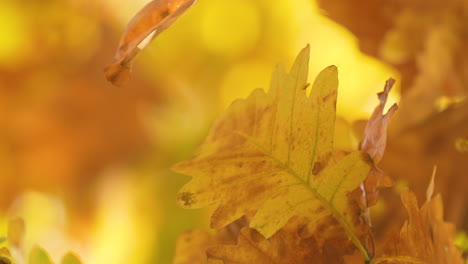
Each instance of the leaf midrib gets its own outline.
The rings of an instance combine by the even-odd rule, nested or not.
[[[344,228],[346,232],[355,246],[359,249],[365,259],[369,259],[367,251],[361,243],[357,236],[354,232],[354,230],[348,221],[332,206],[331,201],[330,203],[322,196],[318,193],[316,189],[311,187],[308,182],[304,181],[296,172],[277,158],[256,141],[256,139],[241,132],[235,131],[233,132],[243,137],[258,148],[262,152],[283,168],[286,171],[298,181],[298,183],[302,185],[309,191],[329,210],[333,217],[335,217]]]

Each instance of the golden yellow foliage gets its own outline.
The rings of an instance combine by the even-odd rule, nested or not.
[[[308,227],[312,232],[319,218],[331,215],[341,224],[353,242],[367,258],[366,251],[358,239],[351,220],[345,215],[348,207],[347,194],[355,189],[365,179],[371,166],[367,155],[357,151],[337,160],[333,148],[333,139],[338,81],[336,66],[329,66],[318,75],[311,89],[310,96],[306,95],[309,54],[309,47],[305,47],[298,56],[289,74],[284,72],[282,67],[278,66],[273,74],[270,91],[266,93],[260,89],[255,90],[247,99],[235,101],[212,127],[208,137],[198,150],[197,154],[189,160],[176,164],[173,170],[195,177],[180,191],[178,201],[181,206],[187,208],[198,208],[213,205],[219,206],[212,216],[211,227],[220,228],[232,222],[251,210],[257,210],[250,226],[269,238],[283,226],[292,216],[299,215],[309,223]]]

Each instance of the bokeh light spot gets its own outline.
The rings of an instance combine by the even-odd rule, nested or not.
[[[201,37],[208,50],[216,55],[227,57],[240,57],[253,49],[259,38],[261,25],[260,24],[260,15],[257,6],[251,1],[241,0],[235,1],[213,1],[203,7],[201,18]]]

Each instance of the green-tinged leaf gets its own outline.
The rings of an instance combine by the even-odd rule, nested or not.
[[[455,146],[458,152],[464,153],[468,152],[468,139],[458,138],[455,142]]]
[[[266,93],[260,89],[255,90],[247,99],[235,101],[215,123],[206,139],[193,158],[175,165],[174,170],[194,178],[180,190],[178,201],[181,206],[187,208],[198,208],[213,205],[219,206],[212,216],[212,227],[217,228],[227,225],[251,210],[257,211],[250,225],[268,238],[281,228],[295,214],[314,222],[321,217],[332,215],[343,227],[353,242],[367,258],[366,252],[358,240],[351,222],[345,215],[347,207],[347,193],[355,189],[366,177],[370,169],[368,156],[356,151],[340,159],[335,159],[333,144],[338,82],[337,70],[336,66],[329,66],[319,73],[313,85],[309,96],[307,96],[307,81],[309,58],[309,47],[306,47],[298,56],[289,74],[279,65],[274,72],[270,90]]]
[[[457,234],[454,242],[457,247],[459,247],[462,252],[463,253],[464,253],[468,252],[468,235],[467,233],[463,231],[459,231]]]
[[[38,246],[34,246],[29,255],[29,264],[53,264],[47,252],[42,248]]]
[[[0,264],[10,264],[14,263],[11,257],[10,251],[6,247],[2,247],[1,249],[0,247]]]
[[[61,261],[61,264],[81,264],[82,262],[76,254],[72,252],[69,252],[65,255],[64,255]]]

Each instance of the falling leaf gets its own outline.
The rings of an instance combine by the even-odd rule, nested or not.
[[[408,219],[404,224],[399,234],[393,234],[385,245],[383,254],[375,260],[374,264],[407,263],[446,264],[463,264],[463,262],[460,251],[454,244],[455,232],[455,226],[449,223],[443,221],[443,209],[441,196],[439,195],[428,201],[419,209],[415,195],[410,190],[404,190],[401,195],[402,201],[408,213]]]
[[[69,252],[65,255],[64,255],[61,261],[61,264],[81,264],[82,262],[77,255],[72,252]]]
[[[335,245],[331,243],[326,245],[322,248],[314,237],[308,238],[302,238],[298,232],[298,223],[294,217],[291,221],[269,239],[267,239],[257,231],[247,227],[242,229],[239,236],[237,245],[221,245],[209,248],[207,252],[210,261],[223,260],[219,263],[229,264],[233,263],[248,264],[252,263],[261,264],[290,264],[295,263],[300,264],[305,263],[326,264],[331,263],[338,264],[343,263],[343,257],[347,252],[343,250],[337,251],[335,247],[341,243],[346,244],[346,241],[334,241]]]
[[[285,225],[290,218],[295,215],[306,218],[312,223],[325,216],[332,215],[342,226],[351,240],[367,259],[367,254],[358,237],[350,220],[345,216],[348,206],[347,194],[356,188],[368,174],[371,165],[367,154],[356,151],[340,159],[335,159],[333,145],[337,90],[338,85],[337,70],[336,66],[329,66],[318,75],[311,89],[310,96],[306,96],[306,91],[309,57],[309,47],[305,47],[298,57],[288,75],[280,65],[274,72],[269,93],[256,89],[247,99],[235,101],[212,127],[206,139],[193,158],[175,165],[174,171],[193,176],[192,180],[181,189],[178,199],[179,205],[185,208],[198,208],[213,205],[218,206],[211,219],[211,227],[220,228],[232,222],[251,210],[258,210],[251,222],[252,227],[268,238]]]
[[[25,224],[24,220],[20,218],[15,218],[17,219],[13,219],[8,222],[8,234],[7,238],[8,240],[13,246],[18,247],[21,245],[24,237],[25,231]]]
[[[153,0],[140,10],[129,23],[119,43],[118,48],[113,61],[106,69],[106,78],[115,85],[119,86],[124,84],[130,77],[131,66],[134,59],[139,52],[143,49],[156,37],[162,32],[169,27],[198,0]]]

